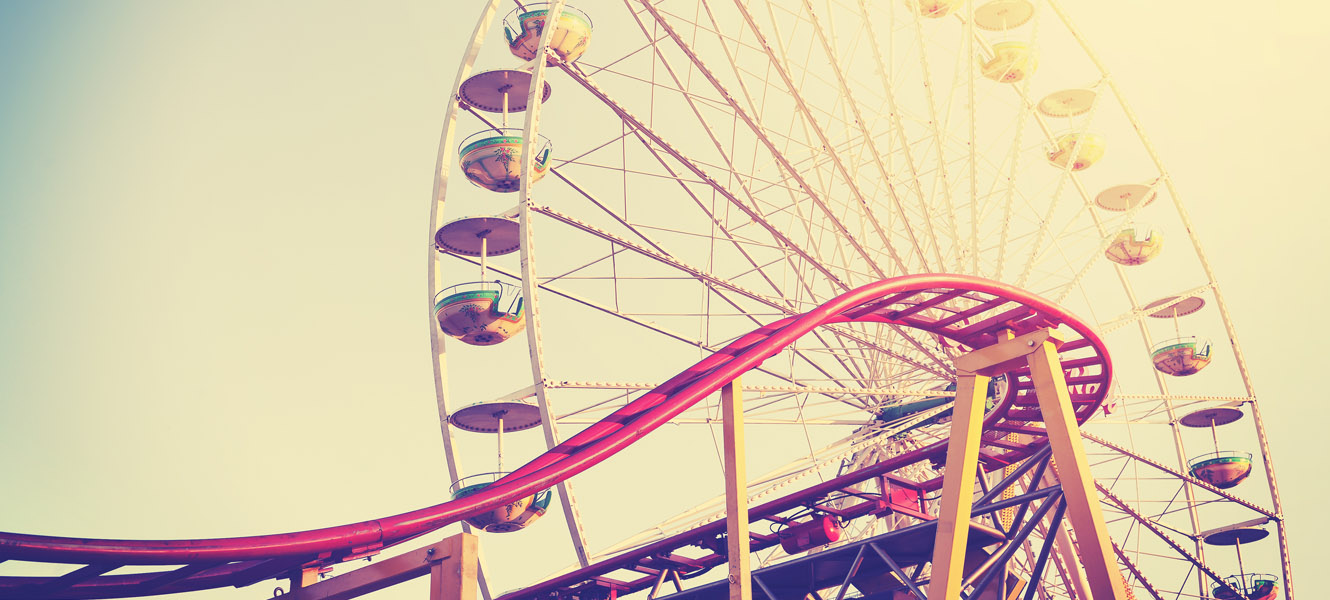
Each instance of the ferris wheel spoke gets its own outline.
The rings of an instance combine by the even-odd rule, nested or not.
[[[702,104],[714,110],[724,110],[729,107],[722,101],[684,88],[666,84],[656,80],[638,76],[627,72],[603,68],[586,73],[587,78],[602,73],[622,79],[642,83],[652,87],[654,91],[675,93],[692,101]],[[664,36],[663,40],[669,38]]]
[[[533,206],[534,211],[581,230],[679,270],[700,281],[704,281],[713,286],[731,291],[786,314],[797,314],[790,307],[699,269],[672,258],[642,247],[547,207]],[[855,342],[861,346],[885,353],[889,356],[902,360],[919,369],[945,375],[947,368],[942,360],[933,355],[901,329],[897,332],[910,340],[911,344],[923,351],[938,365],[938,370],[928,367],[908,356],[873,343],[842,328],[831,326],[826,329],[845,339]]]
[[[793,179],[841,236],[870,267],[881,277],[887,277],[859,241],[854,237],[825,201],[790,162],[783,152],[777,148],[770,138],[711,71],[698,58],[694,50],[647,0],[643,0],[643,4],[670,37],[689,59],[691,63],[727,101],[736,114],[766,148],[787,176]],[[794,85],[785,69],[781,67],[765,39],[761,35],[747,10],[741,5],[736,6],[745,16],[751,29],[761,41],[776,70],[789,88],[793,89]],[[902,272],[908,272],[895,253],[894,247],[884,240],[888,250],[895,258]],[[796,101],[807,119],[812,119],[806,107],[796,93]],[[821,134],[824,146],[829,148],[830,142]],[[857,192],[858,199],[863,203],[862,192]],[[851,179],[848,184],[855,186]]]
[[[970,273],[977,276],[979,272],[979,206],[978,183],[978,145],[976,141],[977,116],[975,62],[975,33],[973,19],[965,18],[958,14],[963,22],[965,42],[963,52],[965,56],[964,62],[966,66],[964,72],[968,96],[965,106],[968,113],[968,126],[969,168],[968,172],[970,219],[970,242],[969,246],[971,267]]]
[[[888,78],[888,68],[879,42],[876,36],[871,34],[867,36],[875,64],[875,71],[882,86],[883,94],[886,101],[891,130],[895,133],[897,143],[910,176],[906,177],[916,196],[924,223],[922,229],[928,233],[928,240],[937,265],[945,265],[938,242],[936,231],[931,227],[932,219],[929,205],[920,184],[921,180],[919,168],[911,150],[912,146],[908,141],[902,117],[902,107],[897,101],[894,87]],[[872,18],[868,11],[866,0],[856,0],[859,10],[859,17],[863,23],[870,23]],[[901,210],[902,216],[906,212]]]
[[[1212,291],[1215,287],[1210,282],[1178,293],[1174,298],[1167,302],[1151,307],[1149,311],[1139,305],[1128,312],[1105,321],[1100,326],[1100,332],[1108,333],[1127,325],[1140,322],[1151,313],[1155,312],[1166,311],[1188,298]]]
[[[656,10],[674,20],[688,25],[698,31],[711,34],[738,47],[743,47],[753,51],[762,51],[759,47],[735,36],[726,35],[723,29],[719,27],[714,19],[710,19],[711,27],[705,24],[695,17],[691,18],[685,15],[668,10],[666,2],[657,1],[652,3]],[[633,10],[634,16],[648,11],[644,9],[640,11]],[[700,8],[705,10],[710,8],[704,3],[700,3]]]
[[[810,0],[804,0],[804,6],[814,30],[822,46],[843,98],[853,114],[853,120],[864,142],[866,152],[870,155],[881,181],[885,186],[903,225],[912,247],[919,260],[918,268],[925,272],[930,270],[929,263],[914,228],[904,216],[908,214],[882,159],[884,153],[880,151],[872,135],[867,128],[867,122],[862,112],[860,105],[855,99],[843,71],[839,65],[843,64],[830,41],[821,23],[817,18]],[[871,207],[865,205],[864,210],[881,236],[885,239],[886,235],[882,232],[880,223],[872,216]]]
[[[579,60],[578,65],[590,68],[586,75],[593,76],[602,72],[606,72],[623,74],[616,71],[611,70],[610,67],[633,58],[639,54],[644,52],[651,48],[656,44],[660,42],[662,38],[654,38],[640,46],[635,50],[624,54],[610,63],[598,66],[589,63],[585,61]]]
[[[995,278],[1000,280],[1004,265],[1014,198],[1017,193],[1016,184],[1026,122],[1033,112],[1034,104],[1029,100],[1030,78],[1025,78],[1016,85],[1000,86],[998,90],[1005,88],[1013,92],[1017,99],[1016,121],[1013,127],[1012,141],[1005,158],[1008,167],[1004,189],[1002,205],[1001,232],[996,248],[997,257],[993,273]],[[986,58],[994,57],[994,46],[974,29],[973,20],[957,12],[957,18],[966,25],[965,37],[968,45],[980,47]],[[1030,38],[1034,42],[1038,41],[1039,17],[1036,12]],[[970,107],[973,127],[974,112],[977,106],[971,87]],[[971,70],[967,75],[972,85],[977,78],[973,71],[974,60],[970,60]],[[978,150],[971,131],[971,150]],[[981,219],[974,216],[971,226],[976,226]],[[1000,181],[995,176],[992,187],[999,187]],[[976,171],[971,171],[972,180],[977,181]],[[973,164],[979,159],[972,153],[971,158]],[[1001,164],[994,164],[995,174],[1000,168]],[[977,191],[972,189],[973,198],[978,199]],[[973,231],[974,239],[977,240],[978,232]]]
[[[1117,557],[1128,569],[1134,578],[1136,584],[1146,589],[1154,600],[1165,600],[1161,594],[1145,577],[1137,566],[1115,541],[1110,540],[1110,543]]]
[[[721,346],[709,344],[669,330],[651,322],[642,320],[624,312],[598,303],[552,286],[547,282],[539,285],[539,289],[546,291],[589,308],[614,316],[650,331],[680,342],[712,352],[720,350]],[[759,366],[755,370],[796,385],[801,383],[800,380]],[[507,277],[516,277],[516,274],[497,267],[489,267],[494,271]],[[857,408],[864,408],[864,404],[857,404],[841,398],[841,401]],[[831,395],[840,393],[832,390],[821,390],[816,393]],[[461,260],[478,265],[478,261],[474,261],[467,257],[457,256]],[[816,362],[804,357],[806,361],[815,368],[821,368]],[[551,390],[561,386],[547,385]],[[640,389],[652,389],[649,387]]]
[[[723,277],[708,272],[701,268],[688,264],[669,255],[639,245],[633,242],[546,206],[533,206],[533,210],[563,224],[604,240],[649,259],[668,266],[710,285],[727,290],[787,314],[792,314],[788,306],[772,298],[741,286]]]
[[[937,102],[932,85],[928,83],[934,80],[931,72],[922,20],[924,18],[916,12],[913,18],[914,32],[917,43],[916,47],[924,85],[927,111],[926,118],[931,134],[930,142],[935,152],[936,168],[934,175],[934,192],[940,191],[941,204],[945,218],[945,224],[950,233],[953,247],[957,247],[962,242],[957,221],[955,203],[947,174],[945,150],[945,131],[944,120],[939,113]]]
[[[1153,521],[1143,516],[1130,506],[1100,484],[1096,483],[1096,489],[1112,504],[1142,527],[1152,533],[1195,567],[1206,575],[1216,584],[1224,586],[1238,597],[1243,597],[1242,593],[1234,589],[1217,573],[1211,569],[1202,561],[1161,530],[1160,526]]]
[[[780,49],[780,57],[775,53],[752,16],[742,2],[735,2],[736,6],[743,15],[751,30],[760,41],[770,63],[785,84],[787,93],[793,100],[803,118],[801,123],[816,135],[816,140],[828,155],[828,159],[854,199],[859,216],[867,220],[901,274],[910,272],[859,186],[857,176],[849,171],[825,129],[818,121],[800,90],[801,86],[793,81],[790,71],[790,60],[781,41],[779,29],[775,25],[775,16],[771,16],[776,43],[775,47]],[[824,50],[831,60],[829,68],[834,74],[838,82],[841,104],[848,103],[857,112],[858,106],[853,100],[845,83],[845,76],[834,57],[834,52],[825,41],[825,35],[810,6],[806,4],[809,22],[823,39]],[[862,115],[856,112],[852,120],[857,123],[865,140],[873,148],[872,153],[876,158],[878,154],[867,131],[863,129]],[[865,260],[879,276],[885,276],[875,259],[864,255]],[[816,73],[811,69],[805,68],[803,73]],[[832,220],[839,227],[839,221]]]
[[[743,258],[748,264],[757,267],[757,261],[739,239],[732,233],[723,220],[698,197],[689,186],[680,181],[680,188],[704,214],[715,229],[719,231],[723,237]],[[641,132],[634,130],[634,134],[657,162],[673,177],[677,180],[678,174],[664,159],[656,149],[649,144]],[[758,269],[760,275],[772,290],[790,306],[795,306],[794,302],[787,297],[782,287],[764,270]],[[801,289],[811,290],[811,284],[805,279],[800,269],[793,269],[793,273]],[[782,252],[787,263],[792,263],[792,257],[786,252]]]
[[[1279,515],[1218,488],[1206,482],[1184,474],[1161,463],[1094,435],[1084,432],[1084,437],[1121,455],[1140,462],[1169,475],[1175,480],[1188,481],[1192,484],[1220,497],[1227,501],[1244,507],[1270,519],[1279,520]]]
[[[1020,161],[1025,121],[1031,109],[1027,107],[1019,113],[1018,122],[1009,153],[1010,161],[1005,189],[1002,202],[1003,214],[1000,220],[1001,230],[996,247],[996,257],[993,275],[995,279],[1002,280],[1003,273],[1006,261],[1006,254],[1010,236],[1012,215],[1017,194],[1016,176]]]
[[[1022,287],[1026,286],[1039,260],[1042,251],[1046,250],[1044,243],[1053,222],[1053,214],[1059,205],[1065,183],[1075,177],[1072,173],[1071,167],[1076,157],[1073,151],[1073,156],[1067,162],[1067,166],[1063,168],[1055,189],[1049,196],[1049,201],[1041,214],[1040,225],[1036,230],[1034,239],[1030,245],[1029,253],[1020,274],[1016,280],[1016,285]],[[1073,150],[1079,151],[1080,145]]]
[[[668,154],[751,219],[755,223],[761,226],[781,244],[807,261],[808,265],[823,273],[830,281],[843,289],[848,289],[844,282],[821,261],[816,259],[792,240],[773,224],[766,221],[754,206],[744,202],[668,143],[654,131],[612,99],[588,79],[564,65],[565,71],[612,110],[631,127],[635,128]],[[744,185],[740,181],[740,188],[745,189]]]
[[[715,351],[719,347],[697,340],[693,340],[636,318],[620,309],[614,309],[597,304],[581,298],[577,298],[566,292],[555,290],[555,293],[590,307],[614,314],[619,317],[667,336],[689,344]],[[699,275],[700,271],[686,266],[679,262],[661,261],[686,272],[691,276],[707,284],[708,288],[739,312],[735,313],[758,325],[760,318],[733,301],[718,288],[740,289],[727,282],[717,286],[715,277]],[[635,246],[623,239],[611,237],[595,229],[597,236],[606,238],[622,250],[615,251],[634,250],[650,258],[661,260],[665,255],[646,253],[644,249]],[[566,224],[572,224],[586,231],[594,231],[589,226],[544,207],[535,207],[536,211],[551,217]],[[792,354],[828,378],[832,376],[819,362],[809,357],[806,352],[794,350]],[[753,295],[745,291],[740,292],[752,299],[758,299],[782,314],[796,314],[790,308]],[[551,289],[547,285],[590,265],[585,264],[575,269],[554,277],[546,278],[540,289]],[[799,380],[779,375],[772,371],[763,369],[763,371],[795,383]],[[853,371],[852,367],[838,357],[836,360],[849,371]],[[820,332],[816,338],[822,340]],[[501,273],[505,271],[495,269]]]

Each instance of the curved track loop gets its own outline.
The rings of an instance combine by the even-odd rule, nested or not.
[[[1059,328],[1067,342],[1059,350],[1079,423],[1091,417],[1103,402],[1111,376],[1111,363],[1102,341],[1087,325],[1048,301],[1008,285],[969,276],[930,274],[896,277],[852,290],[809,312],[771,323],[742,337],[543,454],[479,494],[397,515],[331,528],[253,537],[163,541],[88,539],[0,533],[0,559],[84,565],[61,577],[0,577],[0,598],[102,598],[150,595],[228,586],[242,586],[288,574],[294,569],[335,563],[373,553],[554,485],[589,468],[620,451],[819,326],[853,322],[881,323],[915,329],[927,343],[940,343],[961,352],[990,345],[1002,329],[1018,335],[1044,327]],[[991,467],[1012,464],[1047,445],[1027,369],[1009,371],[1007,393],[985,419],[981,459]],[[800,505],[809,497],[860,480],[945,455],[945,442],[939,442],[754,509],[756,513]],[[106,575],[124,565],[181,565],[172,569],[142,574]],[[524,590],[522,596],[565,585],[587,575],[579,571]],[[593,571],[663,544],[666,540],[583,569]],[[1027,433],[1027,443],[1015,444],[1003,440],[1008,432]],[[941,479],[911,484],[920,489],[939,488]],[[695,540],[700,530],[677,535]]]

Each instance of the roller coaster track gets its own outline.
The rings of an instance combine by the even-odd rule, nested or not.
[[[1111,363],[1103,343],[1088,325],[1049,302],[1015,287],[970,276],[931,274],[896,277],[851,290],[806,313],[782,319],[752,331],[563,442],[477,494],[396,515],[336,527],[261,536],[189,540],[125,540],[70,538],[0,532],[0,559],[78,566],[64,575],[52,577],[0,577],[0,598],[110,598],[143,596],[231,586],[241,587],[306,568],[330,565],[371,554],[553,486],[614,455],[821,325],[856,322],[879,323],[913,329],[961,351],[994,345],[1003,330],[1019,335],[1043,328],[1058,328],[1066,342],[1058,349],[1078,423],[1083,423],[1102,405],[1111,377]],[[686,544],[704,546],[724,530],[724,521],[705,525],[505,596],[506,600],[537,597],[592,584],[624,593],[646,587],[664,567],[685,573],[707,566],[670,553]],[[1017,463],[1048,445],[1028,369],[1018,366],[1007,373],[1007,392],[985,416],[980,459],[989,469]],[[894,484],[913,490],[937,490],[941,478],[918,482],[889,477],[891,472],[928,459],[940,464],[946,453],[946,442],[938,442],[756,507],[749,514],[756,520],[814,502],[832,492],[873,477],[888,476]],[[604,575],[622,567],[646,574],[639,581],[605,581]],[[148,573],[110,574],[128,565],[156,565],[172,567]],[[1007,433],[1021,433],[1022,443],[1007,441]],[[755,535],[754,546],[776,542]]]

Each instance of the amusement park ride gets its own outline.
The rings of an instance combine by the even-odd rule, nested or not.
[[[432,597],[516,600],[692,599],[959,599],[1294,598],[1284,521],[1257,402],[1224,302],[1174,186],[1116,86],[1055,0],[683,1],[600,3],[592,16],[562,2],[518,4],[501,23],[505,43],[486,45],[501,1],[484,3],[449,104],[432,197],[428,277],[432,363],[453,498],[415,511],[331,528],[252,537],[182,540],[111,540],[0,533],[0,561],[68,564],[63,576],[0,576],[0,598],[110,598],[146,596],[287,580],[291,598],[350,598],[429,574]],[[592,545],[580,503],[632,484],[591,479],[651,435],[675,445],[674,486],[694,481],[696,447],[715,448],[726,493],[708,502],[688,500],[619,519],[623,543]],[[549,577],[509,576],[516,551],[480,559],[481,546],[540,532],[563,536],[573,565]],[[514,470],[505,472],[505,434],[540,428],[547,450]],[[1115,156],[1101,127],[1123,129],[1141,142],[1120,152],[1129,183],[1094,178]],[[494,434],[495,470],[464,477],[462,464],[486,455],[475,434]],[[458,354],[494,353],[450,370],[447,344]],[[530,381],[511,383],[513,358],[530,364]],[[1192,249],[1164,246],[1164,231],[1189,235]],[[579,115],[541,120],[547,100]],[[633,336],[628,343],[598,344],[599,329]],[[1154,343],[1154,319],[1171,322],[1172,338]],[[1214,451],[1191,457],[1185,448],[1203,435]],[[421,539],[455,523],[464,531],[441,541]],[[1220,326],[1227,345],[1188,333]],[[664,383],[612,381],[619,369]],[[449,186],[459,173],[475,187],[470,196]],[[480,216],[457,217],[454,206],[485,206]],[[455,144],[464,112],[475,131]],[[507,67],[476,72],[481,55]],[[458,388],[488,399],[454,403]],[[554,372],[590,374],[586,381],[555,379]],[[347,571],[342,564],[377,555],[381,559]],[[1153,204],[1154,227],[1134,220]],[[745,463],[773,469],[749,479]],[[1255,443],[1259,454],[1219,445]],[[560,159],[550,139],[574,149]]]

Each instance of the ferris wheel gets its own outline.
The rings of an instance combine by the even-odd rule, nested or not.
[[[442,431],[455,497],[470,495],[501,478],[506,467],[547,449],[685,367],[762,324],[798,314],[873,281],[917,273],[958,273],[1004,282],[1065,307],[1096,327],[1112,355],[1116,374],[1103,409],[1083,427],[1118,563],[1135,597],[1293,598],[1291,570],[1278,490],[1259,407],[1223,297],[1174,183],[1112,77],[1056,0],[628,1],[581,6],[493,1],[484,6],[458,73],[440,151],[429,233],[429,320]],[[880,324],[852,323],[816,331],[762,364],[745,378],[752,500],[770,498],[928,446],[947,436],[959,348],[942,338]],[[492,598],[713,521],[723,515],[716,401],[698,405],[606,467],[468,521],[468,528],[486,531],[485,593]],[[1089,598],[1067,531],[1043,522],[1011,561],[1013,578],[1029,583],[1042,568],[1041,540],[1050,540],[1049,569],[1029,592],[1041,598]],[[835,533],[754,555],[760,565],[888,532],[908,522],[898,517],[831,521]],[[958,291],[909,310],[947,310],[957,324],[993,318],[985,301]],[[834,497],[773,529],[776,536],[837,512]],[[924,462],[895,473],[909,479],[932,479],[942,467]],[[1019,475],[1015,465],[982,475],[1057,478],[1055,468]],[[1019,382],[997,379],[989,390],[995,398]],[[1019,446],[1023,433],[1011,430],[1005,442]],[[605,576],[607,589],[626,581]]]

